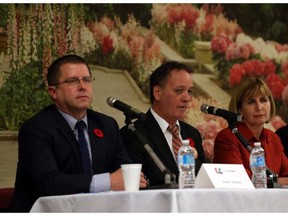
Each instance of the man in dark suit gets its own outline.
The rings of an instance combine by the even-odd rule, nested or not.
[[[282,127],[275,131],[276,134],[280,137],[282,145],[283,145],[285,154],[288,158],[288,125],[286,125]]]
[[[197,174],[201,165],[205,160],[201,136],[198,130],[192,126],[182,121],[192,97],[192,93],[193,81],[191,77],[192,69],[186,65],[176,62],[166,62],[156,69],[150,76],[150,97],[151,107],[146,114],[146,120],[140,119],[134,122],[135,129],[144,137],[145,141],[141,141],[127,125],[121,128],[120,132],[123,138],[129,155],[135,163],[142,163],[142,170],[149,180],[149,186],[155,186],[164,184],[165,173],[162,173],[158,167],[151,158],[143,146],[147,142],[159,158],[163,163],[165,167],[169,169],[176,177],[178,183],[178,177],[179,173],[177,165],[177,156],[172,147],[172,135],[168,128],[169,125],[178,125],[180,132],[179,132],[181,139],[189,139],[190,142],[197,151],[195,151],[196,173]]]
[[[29,211],[36,200],[42,196],[97,192],[113,190],[124,190],[122,172],[119,165],[132,162],[127,154],[120,134],[118,125],[114,119],[103,114],[87,109],[91,106],[93,92],[92,83],[94,79],[88,66],[84,59],[76,55],[68,55],[60,58],[53,62],[49,68],[47,76],[48,88],[48,92],[55,104],[49,105],[23,124],[19,132],[19,158],[16,177],[15,190],[13,201],[12,211]],[[145,188],[146,182],[142,175],[140,185]],[[84,125],[82,129],[76,128],[79,121]],[[87,156],[82,155],[83,151]]]

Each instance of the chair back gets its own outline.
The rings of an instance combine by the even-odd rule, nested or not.
[[[10,208],[12,203],[12,200],[14,192],[14,188],[0,188],[0,212],[4,212],[9,211]]]

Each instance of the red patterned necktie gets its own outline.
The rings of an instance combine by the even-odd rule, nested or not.
[[[181,146],[182,146],[182,142],[179,135],[179,129],[178,125],[169,125],[167,129],[172,135],[172,145],[175,156],[177,158],[178,151]]]

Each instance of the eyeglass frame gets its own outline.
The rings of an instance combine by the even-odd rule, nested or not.
[[[56,86],[64,83],[68,85],[69,86],[73,87],[79,85],[82,80],[84,84],[88,84],[92,83],[95,79],[95,78],[91,76],[87,76],[80,79],[75,77],[69,78],[63,81],[55,83],[49,86]]]

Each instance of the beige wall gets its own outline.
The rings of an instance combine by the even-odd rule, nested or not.
[[[0,161],[0,188],[13,187],[14,187],[16,173],[16,169],[18,158],[18,144],[17,139],[10,140],[6,139],[4,140],[0,140],[0,154],[1,152]]]

